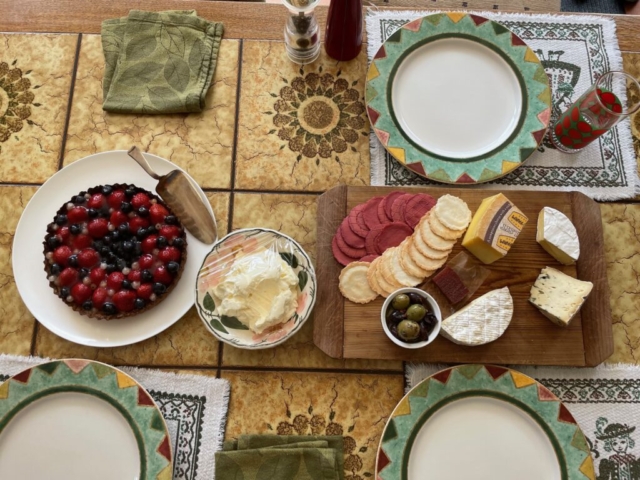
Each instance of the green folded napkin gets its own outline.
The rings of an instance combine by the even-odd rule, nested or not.
[[[215,69],[223,30],[223,24],[207,21],[197,16],[195,11],[180,11],[148,12],[132,10],[127,17],[103,21],[102,26],[102,42],[105,59],[105,68],[103,86],[104,110],[113,112],[154,114],[202,111]]]

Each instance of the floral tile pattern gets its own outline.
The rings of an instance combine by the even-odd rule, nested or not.
[[[624,70],[636,78],[640,78],[640,53],[636,53],[622,52]],[[631,130],[634,137],[634,144],[638,161],[638,170],[640,174],[640,112],[636,112],[631,118]],[[640,98],[636,98],[636,95],[631,91],[629,91],[630,95],[630,100],[634,102],[639,102]]]
[[[231,170],[237,88],[239,41],[223,39],[212,86],[207,95],[205,110],[197,114],[147,115],[124,115],[108,113],[102,110],[102,84],[104,64],[100,35],[84,35],[82,40],[64,160],[65,165],[91,154],[114,149],[126,149],[135,144],[144,150],[168,159],[187,170],[203,188],[229,188],[231,183]]]
[[[223,371],[221,376],[231,382],[232,388],[226,432],[226,439],[232,439],[242,433],[265,433],[286,435],[324,434],[345,436],[345,480],[361,480],[373,477],[375,457],[380,437],[388,416],[403,395],[403,375],[368,375],[315,373],[311,375],[302,375],[298,373],[229,371]]]
[[[236,167],[236,187],[241,189],[270,190],[322,191],[341,183],[366,186],[369,182],[368,122],[366,118],[363,95],[366,60],[365,49],[354,61],[343,63],[328,59],[323,49],[319,60],[310,65],[301,67],[289,61],[282,43],[246,41],[243,46],[240,105]]]
[[[631,363],[640,364],[640,205],[634,204],[601,204],[601,210],[604,232],[605,251],[607,263],[607,272],[611,297],[611,305],[613,321],[614,345],[614,354],[608,359],[608,363]]]
[[[58,169],[76,51],[78,35],[48,35],[0,34],[0,181],[15,183],[42,183]]]

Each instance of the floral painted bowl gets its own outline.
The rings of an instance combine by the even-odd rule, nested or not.
[[[238,348],[249,349],[264,349],[273,347],[284,342],[298,331],[308,319],[315,303],[316,295],[316,275],[309,256],[295,240],[275,230],[259,228],[237,230],[229,234],[215,244],[201,266],[196,283],[196,307],[199,315],[208,330],[220,340]],[[259,334],[253,332],[236,318],[220,314],[217,310],[216,301],[208,290],[217,285],[224,273],[229,270],[238,253],[249,254],[263,248],[275,249],[284,261],[291,267],[298,278],[299,288],[296,311],[287,321],[270,328]]]

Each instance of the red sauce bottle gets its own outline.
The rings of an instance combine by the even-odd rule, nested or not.
[[[357,57],[361,50],[362,46],[363,15],[362,12],[362,0],[331,0],[327,20],[325,39],[324,45],[326,53],[332,58],[341,61],[348,61]]]

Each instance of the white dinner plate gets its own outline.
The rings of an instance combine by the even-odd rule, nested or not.
[[[43,246],[47,225],[52,222],[57,210],[74,195],[93,186],[117,183],[129,183],[154,192],[157,181],[149,176],[123,151],[109,151],[88,156],[69,165],[57,173],[38,189],[25,209],[18,224],[13,242],[12,263],[16,285],[24,303],[36,319],[52,332],[72,342],[93,347],[113,347],[132,344],[149,338],[165,330],[181,318],[195,302],[193,286],[200,266],[211,247],[197,240],[187,231],[187,260],[180,280],[165,300],[150,310],[135,316],[113,320],[98,320],[84,316],[74,311],[57,297],[49,285],[44,267]],[[161,175],[180,168],[174,164],[157,156],[145,154],[152,168]],[[202,190],[198,189],[200,195],[213,215],[211,208]]]

